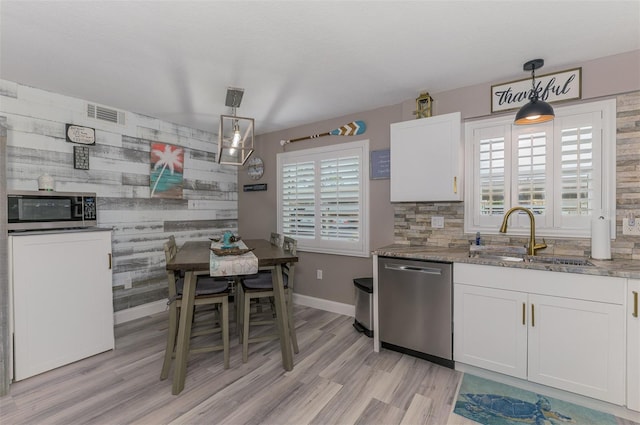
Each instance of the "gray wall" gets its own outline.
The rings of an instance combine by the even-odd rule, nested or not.
[[[268,238],[271,231],[275,231],[277,222],[276,177],[276,154],[285,151],[291,151],[358,140],[368,139],[370,143],[370,151],[389,148],[389,123],[401,120],[401,105],[395,105],[283,131],[257,137],[255,155],[259,155],[265,161],[265,174],[257,183],[267,183],[268,190],[264,192],[242,192],[242,185],[257,182],[249,179],[244,169],[238,175],[239,193],[239,233],[245,238]],[[313,297],[349,304],[353,304],[353,278],[371,276],[372,259],[336,255],[299,252],[300,261],[296,267],[296,292]],[[388,244],[393,240],[393,224],[388,222],[393,216],[393,208],[389,201],[389,180],[370,180],[370,219],[371,227],[370,242],[372,248]],[[328,131],[355,120],[365,120],[367,127],[365,134],[358,136],[328,136],[313,140],[307,140],[288,144],[284,149],[280,144],[280,139],[289,139]],[[315,272],[319,269],[323,270],[323,280],[317,280]]]
[[[0,80],[0,116],[5,116],[7,125],[7,188],[19,190],[37,190],[37,177],[46,172],[54,178],[56,191],[79,191],[96,192],[98,197],[98,226],[113,228],[113,274],[114,308],[118,311],[166,298],[166,274],[164,270],[163,242],[173,233],[179,244],[188,239],[204,239],[227,230],[237,231],[237,167],[215,164],[216,141],[211,133],[179,126],[127,111],[124,125],[87,118],[87,101]],[[150,144],[153,140],[185,148],[183,195],[181,199],[150,198]],[[74,144],[65,141],[65,123],[96,128],[96,144],[90,147],[90,170],[74,170],[72,153]]]
[[[340,117],[334,119],[259,136],[256,142],[256,153],[265,161],[265,174],[259,183],[268,183],[268,192],[239,192],[239,231],[245,237],[267,237],[276,227],[276,154],[285,150],[294,150],[340,143],[349,140],[370,139],[370,150],[389,148],[389,123],[414,119],[415,99],[408,99],[400,104]],[[413,243],[441,246],[461,244],[473,236],[463,234],[463,203],[390,204],[389,199],[389,180],[371,180],[371,249],[393,243],[410,243],[402,229],[418,212],[428,219],[432,215],[445,216],[446,228],[441,230],[426,228]],[[372,275],[372,259],[301,252],[295,291],[300,294],[348,304],[354,302],[353,278]],[[587,62],[556,67],[546,65],[544,74],[582,66],[582,101],[640,90],[640,50]],[[473,119],[490,115],[490,86],[494,84],[528,77],[516,69],[496,77],[495,81],[440,93],[432,93],[435,115],[460,111],[464,119]],[[618,123],[624,123],[624,128],[618,130],[618,179],[635,182],[635,187],[640,186],[640,168],[639,162],[640,141],[637,133],[631,129],[633,121],[629,119],[640,107],[636,106],[638,95],[618,97]],[[278,141],[329,131],[355,119],[364,120],[368,127],[365,134],[354,138],[333,136],[293,143],[283,149]],[[628,193],[632,190],[626,182],[624,187],[618,186],[618,213],[634,211],[640,216],[640,193]],[[640,257],[640,247],[626,237],[613,247],[613,255]],[[574,246],[575,241],[554,241],[560,253],[566,247]],[[238,177],[239,186],[252,183],[244,171]],[[323,269],[323,280],[316,280],[316,269]],[[588,239],[579,242],[588,247]]]

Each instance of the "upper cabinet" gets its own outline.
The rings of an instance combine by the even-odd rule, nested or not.
[[[457,112],[443,115],[390,124],[390,153],[391,159],[390,194],[391,202],[444,201],[462,201],[462,157],[461,114]]]

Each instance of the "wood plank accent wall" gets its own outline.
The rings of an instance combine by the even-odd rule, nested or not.
[[[622,235],[622,218],[630,214],[640,218],[640,92],[633,92],[616,96],[617,113],[616,120],[617,133],[616,145],[616,237],[611,246],[613,258],[640,260],[640,242],[637,236]],[[394,205],[394,243],[416,246],[443,247],[466,247],[475,236],[463,234],[464,220],[464,203],[399,203]],[[573,239],[546,239],[548,247],[544,252],[560,255],[590,256],[591,242],[589,238]],[[487,244],[510,245],[526,243],[526,237],[514,237],[507,235],[481,235]],[[432,216],[444,216],[446,224],[445,229],[432,229],[430,224]]]
[[[56,191],[79,191],[96,192],[98,197],[98,226],[113,228],[114,294],[114,310],[118,311],[166,298],[163,243],[173,233],[180,244],[187,240],[204,239],[228,230],[237,232],[237,167],[216,164],[217,141],[212,133],[185,127],[126,111],[124,125],[87,117],[87,106],[89,101],[56,94],[0,79],[0,114],[7,118],[7,188],[19,190],[37,190],[37,178],[45,172],[54,177]],[[150,143],[158,141],[185,148],[183,199],[150,198]],[[89,146],[90,170],[78,170],[73,167],[73,144],[65,141],[65,123],[96,128],[96,145]]]

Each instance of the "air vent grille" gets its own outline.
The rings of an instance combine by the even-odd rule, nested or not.
[[[123,125],[125,124],[125,113],[117,110],[93,104],[87,104],[87,114],[89,118],[99,119],[100,120]]]

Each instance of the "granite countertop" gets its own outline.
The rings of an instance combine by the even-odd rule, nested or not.
[[[503,267],[519,268],[595,275],[628,278],[640,279],[640,260],[600,260],[588,259],[594,266],[583,266],[556,264],[507,261],[491,258],[469,257],[469,250],[465,248],[450,248],[424,247],[401,245],[390,245],[373,250],[373,254],[380,256],[403,258],[430,261],[438,261],[458,263],[465,263]]]

